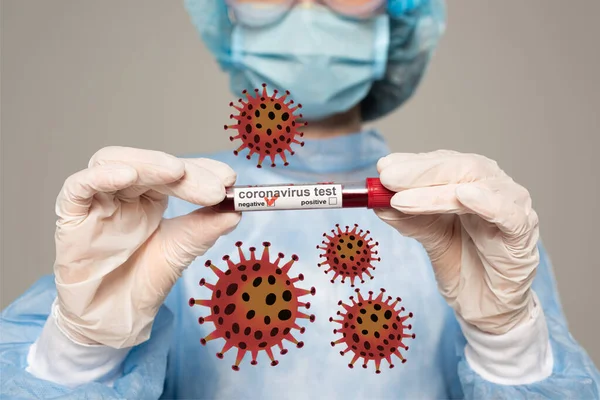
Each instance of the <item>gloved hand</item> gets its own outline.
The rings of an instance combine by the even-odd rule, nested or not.
[[[136,345],[148,339],[154,318],[170,290],[185,268],[197,257],[205,253],[219,237],[233,230],[241,219],[238,213],[215,213],[209,208],[201,208],[187,215],[172,219],[162,219],[170,195],[203,206],[211,206],[221,201],[225,195],[225,186],[233,185],[236,179],[234,171],[223,163],[207,159],[179,159],[161,152],[119,147],[107,147],[96,153],[90,161],[88,168],[76,173],[67,179],[57,199],[56,208],[57,215],[55,276],[58,295],[55,314],[57,325],[68,337],[84,345],[102,344],[114,348],[123,348]]]
[[[483,332],[494,334],[503,334],[530,318],[534,303],[534,297],[530,288],[539,260],[537,245],[539,236],[538,217],[533,209],[528,191],[516,183],[501,170],[496,163],[482,156],[448,151],[438,151],[424,154],[392,154],[381,159],[377,165],[382,184],[396,193],[390,202],[394,210],[376,210],[377,215],[404,235],[416,239],[423,245],[431,260],[440,292],[457,314]]]

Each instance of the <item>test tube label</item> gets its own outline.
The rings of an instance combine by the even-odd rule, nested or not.
[[[280,210],[311,209],[334,208],[342,208],[342,185],[338,184],[317,184],[315,185],[296,185],[245,187],[238,187],[234,189],[234,205],[236,211]]]

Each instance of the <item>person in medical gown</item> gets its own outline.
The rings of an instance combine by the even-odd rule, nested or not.
[[[186,0],[185,5],[205,44],[229,76],[234,99],[265,84],[269,94],[289,92],[305,121],[303,146],[292,142],[293,155],[287,154],[288,167],[278,158],[274,169],[269,158],[257,169],[258,154],[247,160],[244,152],[205,154],[199,140],[196,157],[182,158],[156,151],[119,147],[101,148],[82,169],[66,179],[57,199],[56,257],[53,275],[44,277],[2,311],[0,354],[2,399],[60,398],[68,399],[325,399],[518,398],[599,399],[600,373],[570,334],[558,297],[550,260],[541,243],[538,218],[528,191],[506,175],[498,164],[484,156],[443,150],[420,154],[393,152],[380,133],[362,126],[395,110],[414,94],[445,28],[445,5],[439,0]],[[272,262],[283,252],[281,264],[297,257],[288,276],[304,276],[293,285],[316,292],[298,299],[312,305],[297,310],[316,318],[294,320],[305,332],[290,331],[303,347],[284,339],[285,355],[274,345],[272,362],[265,350],[258,353],[255,366],[250,350],[238,361],[239,342],[218,357],[227,340],[218,338],[201,343],[219,324],[217,317],[232,311],[188,305],[190,299],[211,299],[218,275],[204,264],[209,260],[222,271],[228,270],[225,255],[238,264],[238,241],[243,255],[249,258],[251,246],[259,257],[267,241]],[[210,208],[224,199],[226,186],[361,181],[368,177],[378,178],[392,192],[391,209],[328,209],[217,213]],[[346,312],[338,302],[350,304],[357,288],[366,299],[370,291],[401,299],[402,315],[413,314],[403,342],[409,349],[398,348],[405,362],[395,354],[377,369],[372,359],[363,369],[363,357],[351,364],[355,353],[344,344],[330,345],[343,337],[336,322]],[[318,247],[336,225],[362,228],[376,244],[369,277],[332,281]],[[240,328],[231,327],[231,334],[242,335],[247,329],[242,320]],[[226,291],[232,296],[243,296],[244,286]],[[286,299],[275,295],[270,302],[276,306]],[[395,135],[410,135],[399,126]]]

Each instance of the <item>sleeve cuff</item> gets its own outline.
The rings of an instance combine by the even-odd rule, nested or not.
[[[501,335],[495,335],[480,331],[479,329],[465,321],[459,315],[457,318],[467,342],[465,349],[465,357],[470,367],[484,379],[490,382],[503,385],[523,385],[538,382],[551,375],[554,363],[545,316],[542,309],[537,295],[533,293],[534,306],[529,320],[506,333]]]
[[[52,304],[52,311],[47,320],[40,336],[30,348],[27,358],[27,366],[26,371],[38,378],[53,382],[71,388],[92,382],[97,382],[112,386],[115,380],[122,375],[122,366],[130,348],[116,349],[101,345],[86,345],[77,343],[70,339],[59,329],[55,318],[56,304]]]

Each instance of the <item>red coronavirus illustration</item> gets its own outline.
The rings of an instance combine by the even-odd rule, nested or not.
[[[385,290],[381,288],[381,293],[374,299],[372,298],[373,292],[369,291],[369,297],[366,301],[361,295],[359,289],[355,289],[358,296],[358,302],[354,301],[354,296],[350,296],[353,305],[347,305],[341,301],[337,304],[343,306],[345,313],[338,311],[337,315],[341,316],[343,320],[336,320],[330,317],[330,322],[335,322],[342,325],[342,329],[334,329],[334,333],[341,333],[343,337],[331,343],[332,347],[338,344],[345,344],[347,348],[339,353],[343,356],[350,351],[355,354],[349,365],[350,369],[359,358],[364,358],[363,368],[367,368],[367,363],[371,360],[375,360],[376,373],[380,373],[380,364],[383,359],[388,361],[390,368],[394,367],[390,356],[395,355],[403,362],[407,362],[398,349],[401,348],[407,351],[408,347],[403,343],[403,339],[410,338],[415,339],[415,334],[406,334],[405,331],[410,330],[413,326],[404,324],[407,319],[412,317],[413,313],[403,316],[399,314],[406,310],[402,307],[396,311],[395,306],[402,300],[398,298],[390,304],[392,297],[388,296],[387,300],[382,301]]]
[[[284,254],[280,253],[274,262],[270,261],[269,252],[270,243],[264,242],[264,249],[260,260],[255,257],[256,248],[250,247],[250,259],[246,259],[241,248],[243,242],[237,242],[240,261],[236,264],[227,255],[222,258],[227,262],[228,268],[224,273],[209,261],[205,263],[218,277],[217,283],[213,285],[202,279],[199,284],[212,290],[211,300],[189,299],[189,306],[199,305],[209,307],[212,312],[208,317],[199,317],[199,323],[212,322],[216,329],[200,341],[204,345],[211,340],[221,338],[225,340],[225,345],[217,355],[221,360],[226,352],[234,346],[238,349],[235,364],[231,367],[237,371],[246,352],[250,352],[252,356],[251,364],[256,366],[258,351],[265,351],[274,366],[278,364],[273,355],[271,347],[278,346],[282,355],[288,352],[283,346],[283,338],[301,348],[305,343],[297,341],[291,333],[292,328],[303,334],[306,328],[298,326],[297,319],[304,318],[314,322],[315,316],[305,314],[299,311],[299,307],[310,308],[310,303],[301,303],[298,298],[309,294],[315,295],[315,287],[308,290],[297,288],[295,283],[304,279],[302,273],[292,279],[288,274],[294,262],[299,260],[295,254],[284,266],[278,266]]]
[[[338,224],[336,224],[337,232],[334,230],[331,231],[333,235],[329,236],[325,233],[322,235],[329,240],[322,242],[322,246],[317,246],[317,248],[325,251],[320,257],[327,259],[317,265],[320,267],[324,265],[330,266],[324,273],[335,272],[331,280],[332,284],[339,275],[342,279],[341,282],[345,283],[346,278],[350,278],[351,286],[354,287],[354,279],[359,278],[362,284],[364,281],[363,276],[366,275],[373,279],[369,269],[376,270],[372,263],[373,261],[381,261],[380,257],[374,258],[379,253],[373,249],[379,242],[372,243],[372,238],[366,239],[370,232],[361,230],[357,232],[358,226],[356,223],[350,232],[348,225],[343,232]]]
[[[252,97],[246,89],[242,93],[247,96],[247,101],[239,100],[241,107],[231,102],[230,105],[239,111],[238,115],[231,114],[230,118],[238,120],[237,125],[225,125],[225,129],[237,129],[238,135],[229,137],[231,141],[242,139],[242,145],[233,153],[237,156],[240,151],[249,148],[247,159],[251,159],[252,155],[257,153],[259,157],[257,168],[261,168],[263,160],[269,156],[271,160],[271,166],[275,167],[275,157],[280,156],[286,167],[289,163],[286,158],[285,151],[289,151],[290,155],[295,155],[291,147],[292,143],[303,146],[304,142],[297,141],[296,136],[302,137],[303,133],[298,131],[300,126],[306,126],[306,122],[301,123],[297,120],[302,118],[302,114],[293,114],[302,106],[299,104],[293,107],[294,101],[290,99],[286,104],[286,99],[290,94],[289,90],[277,99],[278,90],[274,90],[270,97],[267,93],[266,84],[262,84],[264,90],[255,89],[256,96]]]

